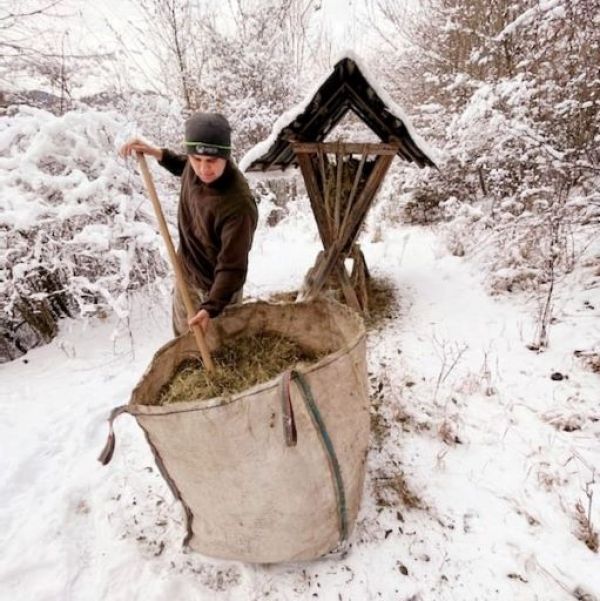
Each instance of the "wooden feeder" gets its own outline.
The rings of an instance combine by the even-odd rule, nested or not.
[[[399,108],[372,85],[355,58],[347,57],[338,62],[330,75],[311,98],[302,104],[305,108],[293,112],[293,117],[282,116],[275,126],[275,133],[250,151],[241,162],[242,169],[249,172],[283,171],[292,165],[300,167],[323,246],[313,267],[309,270],[299,295],[300,300],[316,297],[325,287],[340,289],[346,304],[358,311],[368,313],[368,291],[369,271],[357,241],[363,223],[395,155],[421,166],[436,166],[411,130],[410,124]],[[351,109],[380,139],[381,143],[325,142],[327,136]],[[346,259],[352,259],[352,269],[349,275],[345,263]]]

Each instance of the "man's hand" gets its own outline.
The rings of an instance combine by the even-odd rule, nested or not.
[[[198,325],[201,327],[204,332],[206,332],[210,321],[210,317],[208,312],[204,309],[201,309],[192,319],[188,321],[188,325],[191,327]]]
[[[162,160],[162,156],[163,154],[162,149],[152,146],[136,138],[134,138],[125,143],[119,150],[119,155],[124,158],[132,155],[138,153],[146,154],[155,157],[158,161]]]

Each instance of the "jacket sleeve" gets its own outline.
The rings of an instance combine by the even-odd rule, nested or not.
[[[182,154],[177,154],[166,148],[162,148],[163,155],[161,161],[159,161],[159,165],[166,169],[174,175],[181,176],[186,165],[187,161],[187,156]]]
[[[233,295],[242,288],[246,278],[248,266],[248,257],[252,244],[253,237],[256,226],[256,221],[251,214],[244,213],[228,218],[223,225],[221,231],[221,249],[218,255],[214,275],[214,281],[209,293],[208,299],[202,304],[200,308],[207,310],[211,318],[220,314],[230,301]]]

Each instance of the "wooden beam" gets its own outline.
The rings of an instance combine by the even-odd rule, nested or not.
[[[343,222],[346,222],[352,206],[354,201],[354,198],[356,194],[367,156],[367,153],[363,152],[361,158],[355,177],[351,191],[347,201],[347,204],[343,220]]]
[[[329,247],[332,240],[332,233],[331,233],[323,199],[310,156],[306,154],[297,154],[297,159],[301,169],[309,198],[320,236],[325,249]]]
[[[301,153],[307,153],[312,154],[317,153],[320,149],[324,152],[332,153],[341,152],[344,154],[360,154],[364,153],[378,155],[394,155],[398,153],[400,144],[370,143],[354,143],[308,142],[294,142],[293,147],[296,154]]]
[[[343,262],[344,261],[339,261],[337,269],[337,273],[342,289],[343,294],[347,304],[356,311],[360,313],[362,309],[361,304],[352,285]]]
[[[328,187],[326,185],[326,181],[327,177],[326,173],[325,164],[326,156],[320,148],[317,152],[319,167],[321,178],[321,185],[322,191],[324,195],[324,204],[329,221],[330,225],[332,220],[332,213],[330,204],[329,191]],[[333,229],[329,226],[330,231]]]
[[[326,113],[327,113],[331,106],[333,110],[328,114],[334,114],[339,113],[338,121],[342,119],[345,114],[349,109],[349,103],[348,99],[344,97],[343,93],[347,86],[343,83],[319,108]],[[321,117],[320,111],[315,111],[313,114],[308,113],[308,118],[302,128],[302,133],[309,131],[314,122]],[[337,125],[337,122],[333,122],[330,131]]]
[[[353,267],[352,272],[350,275],[350,282],[361,306],[364,316],[369,314],[368,270],[363,254],[358,244],[354,244],[352,248]]]
[[[373,169],[368,178],[364,188],[359,195],[354,206],[342,226],[338,238],[346,241],[342,248],[345,249],[351,247],[357,237],[362,224],[370,206],[380,187],[394,157],[391,155],[382,155],[377,158]]]
[[[310,286],[303,298],[310,298],[318,295],[327,279],[338,262],[344,250],[351,247],[355,240],[373,199],[374,198],[393,159],[393,155],[381,155],[377,160],[364,188],[360,194],[355,205],[348,216],[346,222],[342,224],[339,234],[330,246],[326,247],[326,255],[315,274]],[[304,157],[300,153],[297,157]]]
[[[336,153],[336,167],[337,171],[336,176],[335,201],[334,210],[334,228],[333,226],[334,237],[337,238],[340,226],[340,215],[341,211],[340,206],[340,201],[343,170],[343,154],[338,150]]]
[[[337,240],[327,248],[322,261],[314,269],[311,275],[311,279],[307,284],[307,288],[299,295],[299,300],[304,300],[314,298],[320,293],[327,279],[331,274],[335,266],[340,261],[341,247]]]

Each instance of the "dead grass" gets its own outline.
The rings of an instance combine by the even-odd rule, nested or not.
[[[268,302],[285,302],[294,303],[298,295],[298,291],[294,290],[293,291],[279,292],[272,293],[268,298]]]
[[[372,398],[372,409],[370,413],[370,428],[372,443],[376,448],[381,449],[386,439],[390,434],[391,426],[387,419],[382,415],[381,411],[380,402],[373,402]]]
[[[445,444],[449,446],[455,446],[458,444],[463,444],[457,433],[457,428],[456,424],[448,419],[444,419],[440,425],[438,429],[438,435]]]
[[[381,450],[391,431],[391,424],[388,418],[384,413],[385,408],[387,405],[385,398],[386,393],[389,391],[389,382],[385,376],[378,378],[369,371],[370,393],[370,428],[372,445],[377,449]]]
[[[391,476],[383,476],[375,477],[374,482],[374,491],[377,505],[381,507],[395,507],[401,504],[405,507],[412,509],[426,510],[427,506],[415,492],[411,490],[407,483],[403,471]]]
[[[575,351],[574,353],[576,357],[580,358],[586,368],[590,370],[595,373],[600,373],[600,352],[592,351]]]
[[[368,314],[365,319],[365,324],[368,329],[372,329],[378,326],[383,320],[397,317],[399,307],[396,289],[392,281],[383,277],[375,277],[371,276],[368,280],[369,309]],[[298,294],[298,291],[288,291],[284,292],[276,292],[270,295],[268,299],[271,302],[294,302]],[[344,303],[344,299],[342,291],[337,288],[329,291],[334,293],[335,298],[340,302]]]
[[[371,277],[368,282],[369,300],[369,314],[365,320],[367,328],[371,329],[380,324],[383,320],[392,318],[397,316],[398,308],[398,302],[396,296],[396,290],[390,279],[379,277]]]
[[[581,587],[579,586],[574,589],[573,594],[574,598],[578,601],[598,601],[597,597],[586,591]]]
[[[600,546],[599,534],[593,527],[589,518],[589,516],[581,502],[577,502],[575,516],[577,523],[577,528],[576,535],[578,539],[585,543],[588,548],[595,553],[598,553]]]
[[[268,381],[299,362],[313,363],[326,354],[309,351],[294,341],[279,334],[264,332],[253,336],[237,338],[213,354],[215,369],[212,373],[206,372],[198,360],[186,360],[178,368],[170,382],[164,386],[159,395],[156,405],[164,405],[184,401],[199,400],[231,395],[251,387],[259,383]]]

